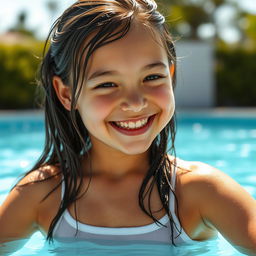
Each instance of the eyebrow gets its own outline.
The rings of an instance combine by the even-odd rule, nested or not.
[[[88,79],[88,81],[96,78],[108,75],[116,75],[120,72],[118,72],[114,70],[106,70],[100,69],[102,70],[98,70],[93,73]],[[164,62],[158,61],[153,63],[148,64],[142,68],[143,71],[157,67],[167,68],[166,64],[162,63]]]

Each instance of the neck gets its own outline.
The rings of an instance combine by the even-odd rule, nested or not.
[[[92,171],[92,175],[103,175],[110,178],[121,178],[132,173],[144,174],[148,171],[149,165],[149,151],[145,152],[141,154],[132,155],[128,155],[118,151],[104,150],[97,151],[92,147],[87,156],[86,155],[84,160],[86,173],[90,173],[90,169]]]

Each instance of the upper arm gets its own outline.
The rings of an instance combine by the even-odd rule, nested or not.
[[[37,207],[37,202],[35,194],[35,185],[28,185],[23,187],[17,186],[11,191],[4,202],[0,207],[0,227],[1,225],[0,240],[1,242],[23,238],[30,236],[36,229]]]
[[[200,178],[198,184],[200,196],[198,197],[199,203],[200,213],[204,222],[214,227],[235,247],[242,252],[247,249],[251,252],[256,252],[256,201],[246,190],[230,177],[223,173],[207,165],[203,165],[199,168],[204,168],[204,171],[199,174]]]
[[[0,236],[0,242],[15,240],[28,237],[38,229],[38,211],[42,202],[43,198],[47,195],[50,190],[50,181],[44,181],[47,177],[52,176],[44,167],[39,170],[35,170],[23,178],[19,183],[9,194],[6,199],[0,207],[0,225],[1,229]]]

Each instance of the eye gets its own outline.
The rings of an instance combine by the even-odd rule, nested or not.
[[[155,74],[151,75],[150,75],[146,77],[144,81],[152,81],[157,80],[163,78],[164,78],[164,76]]]
[[[105,82],[107,83],[103,83],[96,86],[95,89],[100,88],[112,88],[116,86],[114,83],[110,82]]]

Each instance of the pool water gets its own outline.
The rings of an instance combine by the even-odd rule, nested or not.
[[[255,163],[256,151],[256,115],[251,115],[247,116],[238,114],[228,115],[207,113],[186,113],[182,112],[178,114],[178,129],[176,143],[176,152],[178,157],[187,160],[203,161],[220,169],[229,175],[242,185],[255,199],[256,197],[256,167]],[[204,242],[197,242],[194,244],[176,247],[158,244],[148,244],[134,243],[115,245],[100,244],[88,241],[84,242],[78,242],[71,241],[63,243],[57,241],[52,245],[48,245],[41,234],[37,232],[28,240],[20,241],[24,243],[23,248],[10,255],[40,255],[42,256],[53,255],[150,255],[154,256],[161,255],[205,255],[209,256],[216,255],[230,255],[235,256],[240,255],[220,234],[217,239]],[[0,115],[0,203],[3,202],[10,188],[17,180],[18,176],[29,169],[40,155],[44,143],[43,126],[43,119],[40,113]],[[4,248],[0,248],[0,256]],[[10,242],[8,246],[13,246]],[[8,255],[5,251],[3,255]]]

